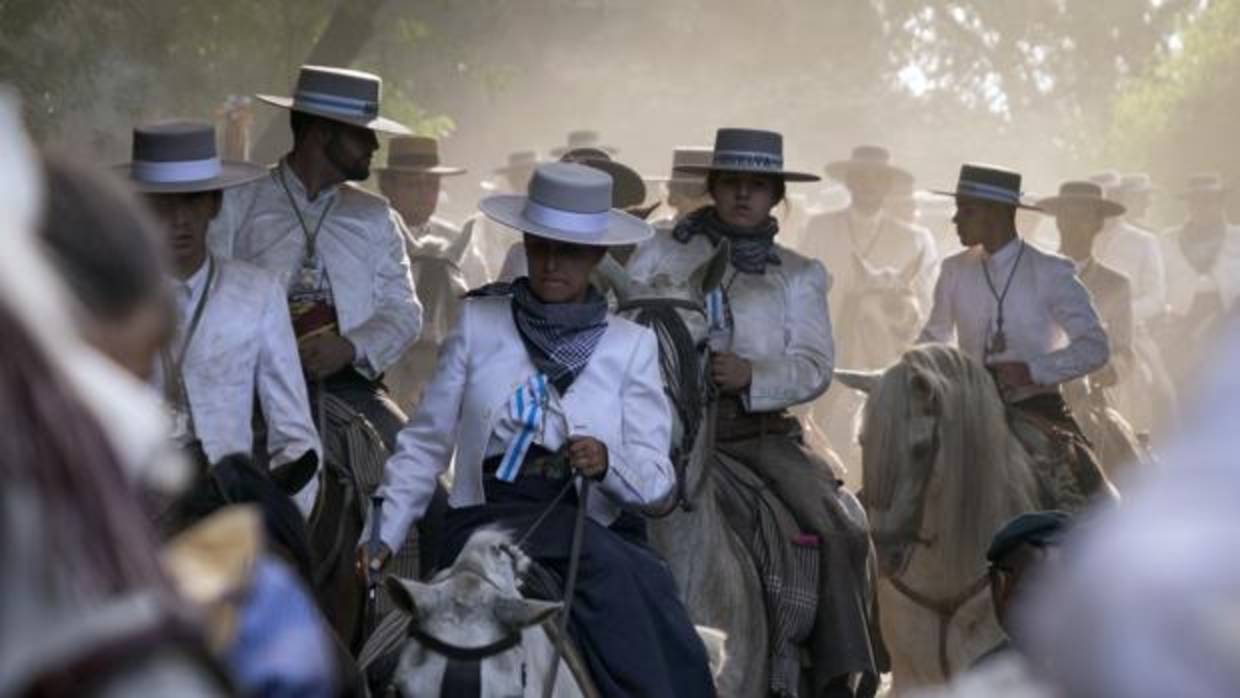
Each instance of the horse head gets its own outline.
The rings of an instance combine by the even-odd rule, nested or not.
[[[1029,463],[1008,428],[1005,407],[986,368],[951,346],[928,344],[909,349],[871,385],[862,428],[863,494],[884,574],[902,574],[917,547],[934,548],[945,569],[960,574],[977,569],[993,532],[1010,516],[1031,506],[1034,486]]]
[[[618,313],[654,330],[659,345],[661,370],[668,395],[673,407],[672,440],[675,452],[686,459],[698,449],[698,440],[706,435],[702,429],[711,386],[706,357],[709,326],[705,309],[706,296],[721,286],[730,258],[730,244],[723,239],[710,256],[680,280],[662,272],[645,283],[635,280],[610,256],[605,257],[596,270],[599,280],[616,296]],[[693,476],[680,472],[682,493],[695,484],[682,481]]]
[[[529,561],[504,532],[485,528],[473,535],[451,567],[437,574],[429,584],[388,576],[384,584],[395,605],[412,617],[410,636],[402,649],[394,681],[402,695],[452,695],[461,688],[453,682],[473,682],[481,687],[481,695],[524,695],[527,678],[527,659],[522,643],[522,632],[549,619],[563,604],[521,598],[516,588],[518,577]]]

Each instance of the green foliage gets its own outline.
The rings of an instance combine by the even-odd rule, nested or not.
[[[1240,174],[1232,163],[1234,154],[1219,148],[1219,144],[1231,141],[1235,126],[1234,108],[1240,101],[1240,0],[1212,0],[1205,12],[1194,21],[1185,24],[1178,36],[1179,49],[1167,54],[1143,75],[1126,84],[1116,103],[1113,126],[1108,141],[1108,153],[1116,160],[1178,178],[1194,170],[1213,168]]]

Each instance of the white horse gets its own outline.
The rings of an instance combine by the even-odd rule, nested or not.
[[[832,319],[837,339],[837,365],[866,370],[878,369],[893,363],[907,347],[912,345],[923,323],[925,315],[914,284],[923,262],[920,255],[902,269],[875,267],[856,255],[852,255],[854,286],[843,290],[845,300],[841,316]],[[840,455],[847,467],[844,479],[855,490],[861,483],[859,446],[856,441],[856,430],[864,400],[851,391],[830,390],[814,404],[811,419]]]
[[[1005,407],[986,369],[954,348],[943,345],[919,345],[905,352],[899,361],[880,374],[837,371],[837,380],[869,394],[861,434],[864,480],[863,499],[880,562],[879,600],[881,625],[892,662],[893,693],[945,681],[999,642],[1001,636],[988,593],[985,553],[994,533],[1014,515],[1037,508],[1038,491],[1032,462],[1008,426]]]
[[[515,696],[571,698],[599,695],[589,680],[585,664],[554,621],[563,604],[522,598],[518,584],[532,563],[504,530],[485,528],[473,533],[452,566],[425,583],[389,577],[384,583],[398,607],[411,617],[409,639],[404,643],[393,682],[403,696],[458,695],[475,685],[483,698],[509,698]],[[718,632],[699,628],[715,670],[723,660],[721,637]]]
[[[757,698],[770,695],[770,626],[758,562],[735,525],[736,511],[729,515],[728,502],[737,507],[742,497],[774,512],[781,529],[798,527],[787,509],[756,474],[732,460],[723,460],[715,453],[710,382],[706,352],[707,323],[704,308],[704,296],[721,284],[730,254],[725,242],[685,280],[658,275],[648,285],[636,282],[609,256],[600,265],[597,272],[617,298],[619,312],[653,328],[659,340],[662,370],[673,409],[673,456],[678,469],[679,505],[649,522],[649,541],[668,563],[694,623],[720,628],[726,633],[728,661],[717,682],[720,695]],[[857,517],[864,518],[860,505],[842,489],[840,496]]]

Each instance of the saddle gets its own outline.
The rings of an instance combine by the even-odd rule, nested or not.
[[[1118,496],[1105,475],[1093,451],[1092,446],[1073,418],[1059,395],[1045,395],[1009,405],[1007,410],[1009,427],[1032,459],[1038,484],[1041,508],[1079,512],[1098,497],[1113,498]]]

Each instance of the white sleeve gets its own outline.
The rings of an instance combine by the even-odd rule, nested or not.
[[[752,380],[747,392],[743,397],[749,411],[772,411],[808,402],[824,393],[831,382],[834,366],[834,345],[827,297],[828,277],[822,262],[810,259],[804,272],[789,279],[788,317],[786,326],[780,329],[789,338],[784,354],[776,356],[748,357],[752,367]]]
[[[323,461],[321,444],[311,416],[305,381],[283,291],[273,277],[268,285],[259,340],[261,344],[256,369],[255,384],[259,402],[267,427],[267,446],[273,466],[292,462],[312,449],[318,457],[319,463]],[[317,476],[295,498],[303,514],[308,516],[317,490]]]
[[[625,375],[620,402],[622,413],[622,443],[607,443],[609,468],[601,484],[601,490],[619,503],[649,508],[665,501],[673,490],[675,477],[669,457],[671,437],[670,428],[672,417],[659,367],[657,339],[651,330],[643,328]]]
[[[413,284],[403,231],[403,225],[396,211],[389,209],[389,214],[381,229],[381,245],[374,283],[373,315],[345,335],[356,349],[355,368],[368,377],[375,378],[396,362],[417,339],[420,333],[422,321],[422,309]]]
[[[1029,360],[1030,375],[1035,384],[1046,386],[1057,385],[1089,374],[1105,365],[1110,357],[1110,344],[1089,294],[1076,275],[1074,265],[1066,259],[1050,260],[1053,271],[1044,286],[1051,315],[1068,337],[1069,343],[1066,347]]]
[[[464,303],[453,328],[441,346],[435,371],[412,418],[398,434],[395,451],[385,464],[382,482],[377,492],[384,500],[380,530],[381,540],[393,551],[398,551],[406,539],[411,525],[423,516],[435,489],[438,477],[448,466],[454,450],[468,375],[469,345],[466,332],[469,303]],[[359,544],[369,540],[369,527],[368,523]]]

